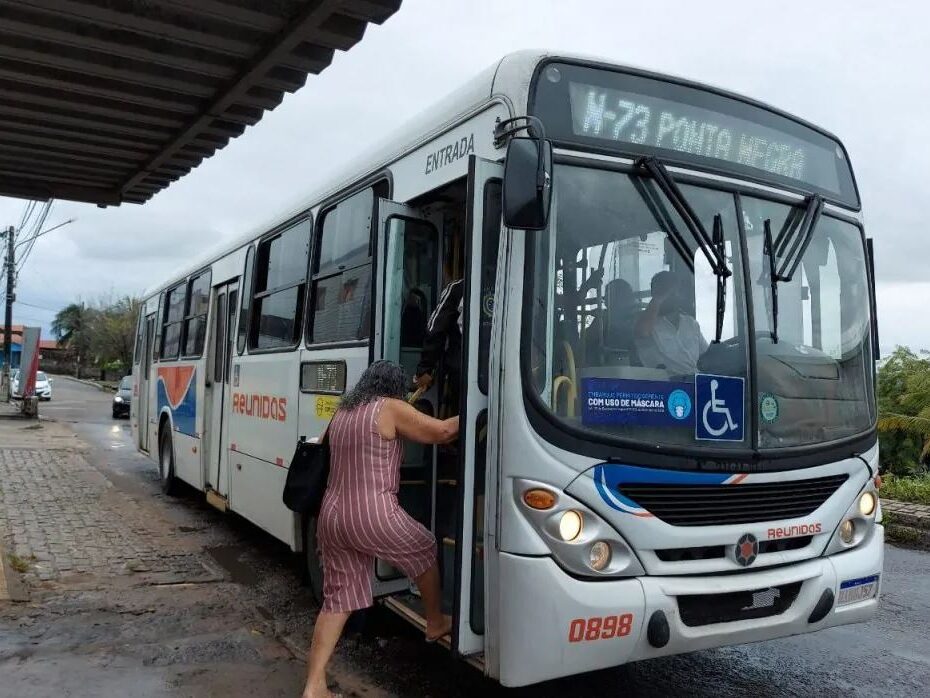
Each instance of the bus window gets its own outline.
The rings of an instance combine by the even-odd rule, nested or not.
[[[179,354],[186,299],[187,284],[181,284],[166,292],[165,310],[163,314],[163,326],[161,336],[161,345],[160,360],[177,359]]]
[[[241,297],[241,306],[239,315],[237,345],[237,353],[241,355],[245,351],[246,340],[248,329],[248,313],[249,305],[252,295],[252,288],[254,257],[254,247],[250,246],[247,251],[243,279],[244,288]]]
[[[300,336],[309,242],[312,225],[310,219],[306,219],[279,234],[264,240],[258,245],[253,308],[250,321],[251,327],[249,342],[249,349],[271,349],[291,347],[297,344]]]
[[[380,183],[376,187],[365,189],[340,202],[323,214],[317,251],[314,262],[312,316],[309,338],[309,343],[325,343],[363,340],[369,338],[371,321],[372,224],[375,197],[386,194],[386,183]]]
[[[139,312],[137,324],[137,331],[135,341],[133,360],[133,364],[137,365],[140,363],[141,351],[141,346],[143,334],[144,321],[144,303],[143,306],[139,308]]]
[[[191,279],[188,286],[187,313],[184,323],[184,356],[193,358],[198,357],[202,354],[206,331],[206,320],[208,308],[211,274],[208,270]]]
[[[434,226],[426,221],[392,217],[388,221],[386,257],[385,261],[384,336],[383,358],[401,363],[409,375],[414,375],[422,351],[428,319],[438,294],[436,274],[438,263],[438,234]]]

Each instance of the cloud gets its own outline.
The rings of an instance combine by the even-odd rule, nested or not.
[[[131,293],[159,282],[198,255],[279,217],[411,119],[504,54],[528,46],[600,55],[609,60],[675,74],[755,97],[836,132],[848,147],[861,191],[868,234],[875,236],[883,337],[898,335],[915,345],[930,346],[930,329],[896,327],[925,286],[927,191],[923,174],[930,155],[925,123],[930,103],[930,84],[923,72],[930,59],[926,30],[930,13],[923,3],[898,3],[893,8],[864,1],[832,0],[803,4],[803,13],[787,11],[785,5],[728,0],[710,4],[679,1],[640,3],[593,0],[584,3],[538,0],[531,5],[493,0],[405,0],[398,14],[383,25],[370,27],[363,41],[317,77],[220,152],[145,205],[105,209],[57,202],[50,223],[75,216],[77,222],[39,242],[20,278],[19,298],[50,306],[113,291]],[[0,199],[0,224],[19,222],[23,203]]]

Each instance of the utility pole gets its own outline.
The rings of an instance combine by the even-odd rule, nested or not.
[[[14,229],[11,225],[5,232],[7,245],[6,258],[5,326],[4,331],[4,360],[2,382],[6,399],[11,397],[10,375],[12,358],[12,318],[14,297],[15,271],[15,243]]]

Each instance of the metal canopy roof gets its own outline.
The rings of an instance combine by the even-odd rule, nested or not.
[[[400,8],[401,0],[0,0],[0,195],[38,199],[57,198],[101,204],[141,203],[185,174],[280,103],[284,94],[303,87],[308,73],[318,74],[331,63],[335,49],[347,50],[361,40],[369,22],[380,24]]]

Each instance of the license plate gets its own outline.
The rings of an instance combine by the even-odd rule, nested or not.
[[[867,600],[873,598],[877,593],[879,581],[879,575],[874,575],[867,577],[843,581],[840,586],[837,605],[840,606]]]

